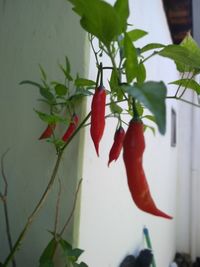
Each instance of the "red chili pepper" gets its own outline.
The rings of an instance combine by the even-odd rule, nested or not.
[[[140,120],[136,120],[132,119],[130,123],[127,131],[125,136],[123,148],[124,149],[123,156],[124,161],[127,175],[129,189],[131,193],[133,201],[134,201],[138,208],[148,213],[165,218],[172,219],[172,217],[166,214],[157,208],[152,198],[142,165],[142,160],[143,154],[145,147],[145,142],[143,130],[143,124]]]
[[[96,152],[99,157],[99,145],[101,138],[102,138],[105,126],[105,112],[106,96],[106,92],[104,87],[102,86],[98,86],[100,87],[96,88],[95,93],[92,100],[91,111],[91,126],[90,131],[91,135],[96,151]]]
[[[121,150],[123,146],[124,136],[125,138],[125,132],[123,128],[123,127],[120,126],[115,133],[114,137],[114,141],[110,151],[109,156],[108,167],[110,163],[114,160],[116,161],[118,158],[120,154]]]
[[[79,119],[77,115],[75,113],[72,117],[72,119],[67,129],[62,138],[63,141],[66,142],[67,142],[74,132],[78,124]]]
[[[44,139],[50,138],[52,135],[55,129],[56,125],[55,123],[53,124],[49,124],[42,134],[39,138],[39,140]]]

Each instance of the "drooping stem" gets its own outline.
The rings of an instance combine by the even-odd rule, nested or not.
[[[62,150],[57,156],[57,158],[52,174],[48,184],[43,194],[35,208],[28,218],[26,223],[17,240],[15,243],[11,252],[6,259],[3,265],[4,267],[8,266],[9,263],[13,258],[16,252],[25,236],[28,230],[34,219],[40,210],[43,206],[47,197],[51,190],[53,184],[56,178],[57,173],[60,163],[63,152]]]
[[[74,201],[72,209],[68,218],[67,219],[67,220],[62,229],[59,235],[60,236],[62,236],[64,232],[69,224],[74,214],[74,212],[75,210],[78,197],[78,195],[82,181],[82,179],[80,179],[78,184],[77,189],[75,193]]]
[[[54,237],[56,240],[57,236],[57,234],[56,236],[58,226],[59,218],[60,205],[61,191],[61,182],[59,178],[58,179],[59,186],[58,193],[58,194],[56,202],[56,209],[55,216],[54,231]]]
[[[4,169],[4,159],[6,155],[9,150],[8,150],[2,155],[1,160],[1,173],[3,178],[4,184],[4,193],[0,192],[0,196],[3,202],[4,214],[6,227],[6,231],[8,242],[9,248],[11,253],[13,246],[11,234],[9,218],[8,209],[7,201],[8,191],[8,183]],[[16,262],[14,258],[12,260],[12,266],[15,267],[16,267]]]

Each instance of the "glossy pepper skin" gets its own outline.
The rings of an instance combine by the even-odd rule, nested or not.
[[[102,138],[105,126],[105,112],[106,96],[106,92],[104,87],[102,86],[98,86],[100,87],[96,88],[95,93],[92,100],[91,109],[91,124],[90,131],[91,137],[93,141],[97,155],[99,156],[99,145],[101,138]]]
[[[39,140],[46,139],[51,137],[55,129],[56,125],[57,124],[49,124],[39,138]]]
[[[134,120],[134,119],[130,121],[128,129],[125,136],[123,148],[123,157],[125,165],[127,176],[129,189],[131,193],[133,201],[134,201],[138,208],[144,211],[153,215],[163,217],[168,219],[172,219],[172,217],[166,214],[157,208],[152,198],[142,165],[143,153],[145,149],[145,142],[143,130],[143,123],[139,120]]]
[[[76,130],[79,120],[78,116],[75,114],[73,114],[71,121],[67,129],[62,138],[63,141],[66,142],[67,142],[74,132]]]
[[[125,132],[122,126],[120,126],[116,131],[114,136],[114,140],[113,144],[109,153],[109,156],[108,167],[110,163],[114,160],[116,161],[118,158],[122,149],[123,145],[124,138],[125,136]]]

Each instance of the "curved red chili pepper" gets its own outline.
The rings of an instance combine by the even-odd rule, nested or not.
[[[169,219],[172,219],[172,217],[166,214],[157,208],[152,198],[142,165],[142,158],[145,147],[145,141],[143,131],[143,123],[138,120],[131,120],[127,131],[125,136],[123,148],[123,157],[125,165],[127,176],[129,189],[131,193],[133,201],[134,201],[138,208],[146,212],[151,214]]]
[[[125,132],[122,126],[120,126],[115,133],[114,137],[114,141],[110,151],[109,156],[108,167],[110,163],[114,160],[116,161],[118,158],[120,154],[121,150],[123,146],[124,136],[125,138]]]
[[[50,138],[52,135],[55,129],[56,125],[57,124],[49,124],[46,128],[42,134],[39,138],[39,140],[44,139]]]
[[[62,138],[63,141],[66,142],[67,142],[74,132],[78,124],[79,119],[77,115],[75,113],[72,117],[72,119],[67,129]]]
[[[106,96],[106,92],[104,87],[102,86],[98,86],[100,87],[96,88],[95,93],[92,100],[91,111],[91,123],[90,132],[96,151],[96,152],[99,157],[99,145],[101,138],[102,138],[105,126],[105,112]]]

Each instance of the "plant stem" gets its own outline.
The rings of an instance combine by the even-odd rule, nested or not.
[[[59,236],[62,236],[72,218],[76,207],[76,203],[77,201],[78,195],[82,181],[82,179],[80,179],[78,184],[77,189],[75,193],[75,196],[73,206],[70,214],[60,233]]]
[[[3,202],[4,214],[6,227],[6,231],[8,242],[9,247],[10,251],[11,252],[13,248],[11,233],[10,228],[9,216],[8,211],[7,199],[8,191],[8,184],[6,176],[4,169],[4,159],[6,155],[9,150],[9,149],[2,155],[1,160],[1,172],[5,186],[4,191],[4,193],[1,193],[0,191],[0,196]],[[16,267],[16,262],[14,258],[12,260],[12,266],[15,267]]]
[[[192,102],[185,99],[180,98],[175,96],[169,96],[165,98],[167,99],[171,99],[178,100],[191,105],[195,107],[200,108],[200,105],[198,104],[196,104]]]
[[[143,60],[140,62],[143,64],[145,62],[149,59],[158,54],[160,52],[155,51],[154,52]]]
[[[57,236],[57,234],[56,236],[58,226],[59,218],[60,205],[61,191],[62,191],[61,188],[61,182],[59,178],[58,179],[59,186],[57,199],[56,204],[55,220],[54,227],[54,237],[56,240]]]
[[[4,267],[8,266],[9,262],[13,259],[14,255],[19,247],[22,241],[23,240],[28,229],[32,223],[35,217],[38,213],[44,204],[46,199],[48,195],[51,190],[53,184],[56,178],[57,173],[60,163],[63,151],[61,151],[57,156],[57,158],[52,174],[48,184],[43,194],[35,208],[28,218],[28,219],[16,242],[15,243],[11,252],[6,259],[3,265],[3,267]]]

